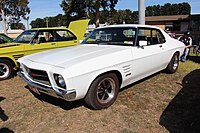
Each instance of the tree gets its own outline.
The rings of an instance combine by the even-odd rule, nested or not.
[[[30,24],[32,28],[37,28],[46,27],[46,24],[44,19],[38,18],[37,19],[33,21],[32,20]]]
[[[85,17],[86,17],[86,4],[85,0],[62,0],[61,5],[60,5],[65,13],[66,16],[68,21],[67,23],[70,23],[70,21],[78,19]]]
[[[84,17],[88,18],[91,14],[95,14],[95,21],[97,27],[99,25],[101,12],[100,11],[102,8],[104,11],[108,10],[106,11],[110,10],[110,11],[114,10],[115,5],[117,4],[118,0],[62,0],[61,6],[67,17],[68,18],[73,19],[71,18],[79,19]]]
[[[133,11],[132,15],[133,23],[139,23],[139,12],[137,11]]]
[[[184,3],[175,4],[167,3],[162,6],[158,5],[150,6],[146,7],[146,16],[156,16],[171,15],[185,15],[190,14],[191,10],[191,5],[190,7],[189,3],[183,2]]]
[[[11,29],[20,29],[25,30],[25,25],[22,23],[12,23],[11,25]]]
[[[185,2],[181,3],[178,4],[179,8],[179,14],[184,14],[182,15],[186,14],[190,14],[191,12],[191,7],[189,3]]]
[[[54,27],[67,26],[68,22],[67,24],[67,19],[65,15],[59,14],[56,16],[52,17],[38,18],[35,20],[31,21],[30,26],[31,24],[32,28],[38,28],[47,27],[47,20],[48,22],[48,27]]]
[[[28,6],[29,3],[28,0],[0,0],[0,15],[2,22],[3,23],[1,23],[5,34],[7,34],[7,31],[6,24],[11,25],[13,23],[17,23],[22,19],[20,18],[25,18],[30,12],[30,8]]]
[[[152,5],[154,6],[150,6],[146,7],[146,11],[145,12],[146,16],[160,16],[161,12],[162,12],[161,7],[160,5]]]

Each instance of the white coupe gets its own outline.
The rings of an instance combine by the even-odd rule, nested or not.
[[[94,109],[103,109],[112,105],[115,101],[117,97],[119,89],[164,69],[169,73],[175,73],[178,67],[180,57],[183,53],[184,49],[184,44],[172,38],[164,31],[158,27],[143,25],[135,25],[131,24],[129,25],[113,25],[95,29],[80,45],[52,50],[31,55],[23,57],[18,60],[21,69],[18,73],[28,84],[29,88],[38,94],[43,93],[70,101],[80,99],[84,99],[87,104]]]

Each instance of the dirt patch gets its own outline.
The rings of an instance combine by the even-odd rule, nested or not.
[[[177,73],[173,74],[166,74],[161,72],[146,79],[131,85],[121,90],[115,103],[110,107],[108,109],[97,111],[89,109],[85,104],[83,100],[72,102],[68,102],[45,95],[41,95],[39,96],[31,92],[25,88],[26,84],[23,80],[18,77],[4,81],[0,81],[0,132],[6,132],[26,133],[30,132],[39,133],[47,133],[51,132],[60,133],[66,132],[81,133],[87,133],[91,132],[100,133],[121,133],[162,132],[162,133],[169,132],[177,133],[180,132],[200,132],[200,117],[199,113],[200,107],[200,92],[199,88],[200,70],[199,64],[197,64],[193,67],[189,69],[184,66],[191,65],[186,63],[181,65]]]

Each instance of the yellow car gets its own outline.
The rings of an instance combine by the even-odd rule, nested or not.
[[[25,31],[15,39],[13,43],[9,43],[3,44],[0,45],[0,80],[4,80],[9,78],[12,77],[14,70],[18,68],[17,59],[26,55],[27,55],[38,52],[51,49],[58,48],[75,45],[80,43],[80,41],[84,39],[84,34],[86,30],[86,28],[89,22],[89,20],[77,20],[79,21],[75,21],[71,22],[68,28],[42,28],[27,30]]]

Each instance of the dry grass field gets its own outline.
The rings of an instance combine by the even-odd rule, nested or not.
[[[121,90],[115,103],[107,109],[98,111],[89,109],[85,104],[83,100],[72,102],[68,102],[45,95],[41,95],[39,96],[26,89],[26,84],[23,80],[16,76],[10,80],[0,81],[0,132],[3,133],[51,133],[108,133],[165,133],[169,132],[174,133],[200,133],[200,57],[190,56],[190,60],[180,64],[178,71],[174,74],[168,74],[161,72],[154,75],[139,82],[133,84]]]

